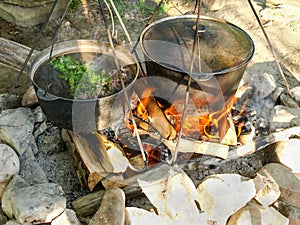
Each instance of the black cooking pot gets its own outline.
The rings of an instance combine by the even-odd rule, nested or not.
[[[59,127],[80,132],[89,132],[98,130],[102,130],[108,127],[113,123],[111,114],[123,115],[124,111],[127,106],[125,99],[123,90],[117,93],[105,97],[93,99],[75,99],[66,95],[66,91],[61,79],[59,79],[49,64],[49,58],[51,46],[38,54],[31,65],[30,72],[30,77],[35,88],[39,103],[46,117],[55,125]],[[52,58],[62,55],[71,55],[82,62],[97,64],[103,69],[109,71],[116,69],[114,58],[109,43],[101,42],[94,40],[73,40],[55,44],[53,47]],[[139,67],[134,57],[126,49],[119,47],[115,47],[116,55],[119,65],[126,68],[127,74],[131,74],[134,79],[126,85],[126,91],[129,97],[133,90],[133,85],[138,75]]]
[[[200,17],[200,26],[196,27],[196,15],[184,15],[164,18],[153,23],[146,27],[142,33],[140,40],[141,45],[146,61],[147,75],[152,77],[149,81],[155,88],[154,95],[164,98],[171,102],[185,98],[186,88],[190,74],[192,76],[190,94],[191,104],[196,105],[195,109],[199,114],[202,109],[204,114],[221,110],[231,104],[232,97],[234,96],[247,65],[251,59],[254,53],[254,43],[248,34],[240,28],[226,21],[207,17]],[[195,30],[198,34],[195,51],[191,52],[194,40]],[[194,53],[194,60],[191,59]],[[192,68],[190,63],[193,62]]]

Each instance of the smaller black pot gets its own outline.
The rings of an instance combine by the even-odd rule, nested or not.
[[[35,88],[39,103],[48,120],[58,127],[79,132],[88,132],[106,129],[114,123],[112,114],[123,116],[127,106],[123,90],[112,95],[101,98],[84,100],[69,98],[65,93],[64,87],[60,79],[56,79],[50,76],[56,76],[49,67],[49,58],[51,46],[38,54],[31,65],[30,72],[30,77]],[[112,51],[108,43],[91,40],[74,40],[54,44],[53,49],[52,58],[62,55],[73,55],[83,62],[88,63],[96,60],[101,63],[105,70],[111,70],[116,69],[112,55]],[[126,49],[119,47],[115,48],[117,58],[119,65],[126,68],[127,74],[131,74],[133,78],[131,82],[126,85],[126,93],[131,96],[133,89],[133,85],[138,75],[139,69],[138,64],[134,57]]]

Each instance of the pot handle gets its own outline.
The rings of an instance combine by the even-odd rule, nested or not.
[[[202,73],[192,73],[192,78],[196,81],[206,81],[210,80],[213,76],[214,75]]]
[[[58,99],[59,97],[56,96],[46,92],[45,90],[38,88],[36,92],[36,94],[39,100],[40,99],[44,101],[54,101]]]

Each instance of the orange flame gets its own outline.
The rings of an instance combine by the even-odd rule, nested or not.
[[[232,108],[233,104],[238,100],[235,96],[228,100],[225,108],[217,112],[213,112],[209,114],[205,115],[194,115],[187,113],[184,123],[182,131],[184,136],[194,137],[197,136],[197,138],[205,136],[208,138],[216,139],[220,138],[218,130],[222,127],[224,122],[226,122],[225,118]],[[175,129],[175,130],[179,132],[181,124],[182,114],[182,109],[185,102],[184,99],[181,99],[176,101],[169,107],[164,110],[164,113],[168,119]],[[140,101],[139,99],[136,109],[134,111],[134,115],[144,120],[144,121],[149,122],[150,120],[149,116],[147,112],[147,106],[149,99],[155,88],[148,88],[143,91]],[[205,105],[208,101],[206,98],[205,100],[196,102],[198,107]],[[132,124],[128,124],[132,132],[133,128]],[[161,108],[165,107],[160,105]],[[176,109],[180,107],[180,110]]]

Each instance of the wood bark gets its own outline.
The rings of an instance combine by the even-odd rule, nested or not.
[[[108,155],[107,152],[102,135],[97,132],[86,134],[79,134],[69,131],[62,130],[62,136],[75,162],[75,165],[77,169],[77,173],[83,186],[88,186],[91,191],[109,172],[113,170],[113,168]]]

